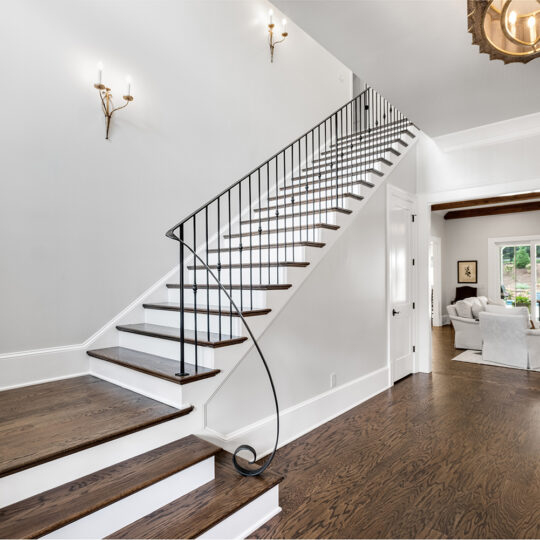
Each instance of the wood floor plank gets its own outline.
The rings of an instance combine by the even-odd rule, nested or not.
[[[275,459],[274,470],[285,477],[280,487],[280,501],[283,511],[254,533],[253,538],[540,538],[540,526],[540,373],[452,361],[461,352],[453,348],[453,331],[450,327],[434,328],[433,339],[434,361],[433,374],[417,374],[280,449]]]
[[[0,437],[2,450],[0,454],[0,476],[4,476],[122,436],[159,423],[179,417],[190,412],[193,408],[177,409],[89,375],[0,392]]]
[[[0,510],[0,538],[36,538],[49,533],[172,475],[217,454],[221,449],[195,436],[191,435],[65,484],[1,509]]]

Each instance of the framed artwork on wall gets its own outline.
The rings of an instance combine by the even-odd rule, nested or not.
[[[477,283],[477,260],[470,260],[468,261],[457,261],[458,283]]]

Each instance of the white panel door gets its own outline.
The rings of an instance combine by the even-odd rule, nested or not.
[[[391,189],[388,200],[388,260],[390,309],[389,350],[392,378],[394,382],[413,372],[414,354],[413,355],[414,338],[413,281],[414,258],[413,247],[413,223],[414,201],[404,194]]]

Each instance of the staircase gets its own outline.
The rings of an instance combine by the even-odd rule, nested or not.
[[[110,330],[89,351],[90,375],[0,393],[0,433],[20,433],[19,443],[0,462],[0,536],[6,538],[32,537],[77,538],[93,537],[136,538],[240,537],[247,535],[279,511],[278,488],[281,477],[268,468],[279,443],[279,407],[270,369],[256,340],[321,258],[325,247],[333,243],[414,142],[418,129],[370,87],[326,119],[168,231],[178,250],[179,268]],[[231,449],[233,456],[216,446],[204,428],[204,405],[234,367],[255,346],[266,369],[276,408],[277,426],[274,447],[259,465],[245,461],[242,456],[256,460],[255,450],[246,444]]]

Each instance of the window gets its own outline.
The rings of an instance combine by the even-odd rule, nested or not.
[[[500,294],[509,306],[527,306],[535,320],[540,320],[540,239],[528,242],[510,241],[498,244],[500,269]]]

